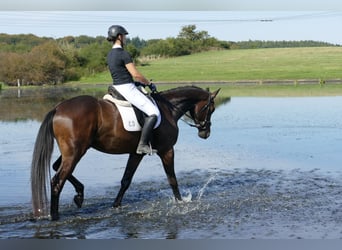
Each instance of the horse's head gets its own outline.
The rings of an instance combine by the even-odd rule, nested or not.
[[[194,121],[195,125],[192,125],[198,129],[198,136],[201,138],[206,139],[210,136],[211,120],[211,116],[212,114],[215,110],[215,105],[214,100],[220,90],[221,89],[219,89],[212,93],[209,92],[209,95],[207,99],[201,100],[195,104],[194,109],[190,110],[190,114],[192,118]]]

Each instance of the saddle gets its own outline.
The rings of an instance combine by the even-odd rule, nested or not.
[[[102,98],[109,101],[113,103],[118,109],[121,115],[123,121],[124,127],[127,131],[141,131],[142,128],[144,124],[144,119],[147,115],[129,102],[112,86],[112,85],[108,87],[108,93]],[[155,101],[154,100],[151,96],[147,95],[147,92],[141,87],[138,89],[142,92],[156,105]],[[159,126],[160,122],[160,115],[155,126],[155,128]]]

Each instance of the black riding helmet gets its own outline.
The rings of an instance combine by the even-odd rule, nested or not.
[[[119,25],[113,25],[109,27],[108,31],[108,35],[107,40],[110,41],[115,41],[117,39],[118,35],[126,35],[128,34],[127,30],[123,27]]]

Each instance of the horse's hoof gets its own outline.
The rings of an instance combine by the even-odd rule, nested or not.
[[[59,215],[57,214],[51,214],[51,221],[55,221],[59,220]]]
[[[78,208],[81,208],[83,203],[83,199],[84,201],[83,196],[84,195],[75,195],[74,197],[74,201]]]
[[[121,203],[114,203],[112,207],[114,208],[118,208],[121,207]]]

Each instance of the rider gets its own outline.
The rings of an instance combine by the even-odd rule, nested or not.
[[[157,117],[160,115],[159,110],[136,86],[133,79],[134,79],[141,83],[145,86],[149,86],[152,91],[156,90],[155,85],[145,78],[136,68],[131,57],[128,52],[123,49],[126,42],[126,36],[128,33],[125,28],[119,25],[113,25],[109,27],[107,40],[113,43],[112,49],[107,56],[107,61],[113,81],[113,86],[126,100],[146,114],[147,116],[144,121],[140,139],[136,152],[138,154],[153,154],[152,148],[149,145],[150,138],[154,127],[157,121]]]

